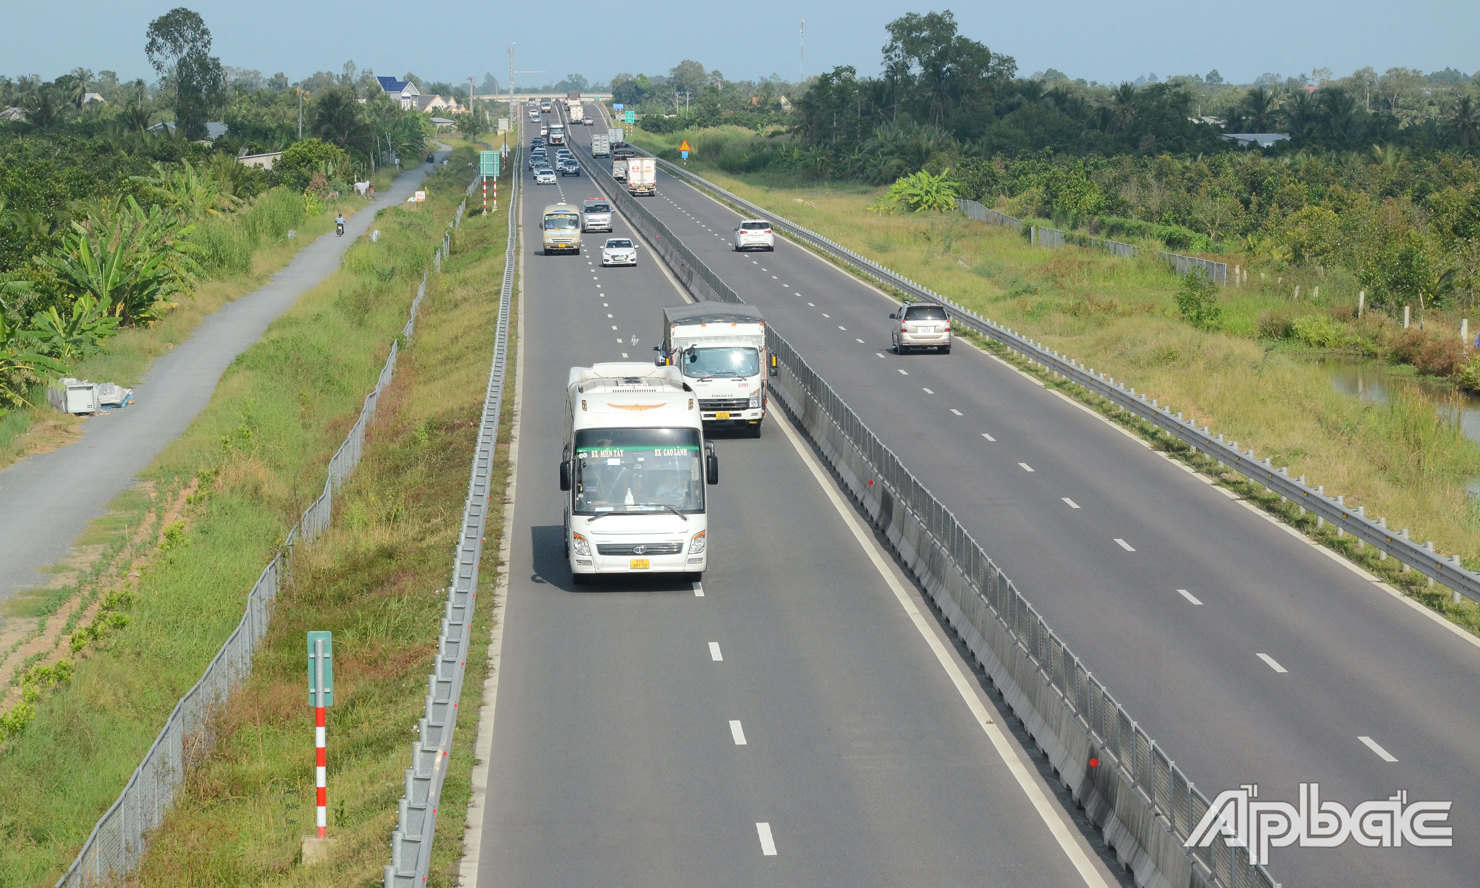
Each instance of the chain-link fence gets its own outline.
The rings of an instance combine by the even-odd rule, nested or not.
[[[333,496],[360,461],[366,429],[374,415],[379,396],[392,379],[398,352],[395,340],[373,390],[366,396],[359,418],[330,461],[323,490],[286,537],[283,550],[269,562],[250,591],[244,616],[210,663],[201,679],[182,697],[120,795],[95,826],[73,863],[57,884],[58,888],[87,888],[120,884],[138,865],[146,849],[148,834],[162,824],[190,766],[207,755],[213,746],[212,718],[228,697],[250,675],[255,652],[265,636],[279,588],[286,579],[292,546],[299,540],[312,540],[330,526]],[[427,278],[425,271],[401,335],[411,337],[417,312],[426,293]]]
[[[1054,633],[950,511],[934,497],[773,327],[767,327],[768,346],[782,367],[772,392],[820,450],[835,474],[875,524],[1009,703],[1093,821],[1104,829],[1122,860],[1135,866],[1144,884],[1163,879],[1166,885],[1232,888],[1273,888],[1276,884],[1265,868],[1250,865],[1247,850],[1216,843],[1210,848],[1187,849],[1183,844],[1209,805],[1207,800]],[[625,193],[598,164],[586,164],[592,176],[604,186],[619,209],[698,299],[743,301],[638,200]]]

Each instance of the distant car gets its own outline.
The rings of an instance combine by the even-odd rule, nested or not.
[[[604,198],[585,198],[582,209],[582,225],[584,231],[605,231],[610,232],[612,228],[612,215],[610,203]]]
[[[557,183],[557,179],[553,170],[548,167],[541,167],[535,171],[535,183],[538,185],[553,185]]]
[[[908,348],[936,348],[943,354],[950,354],[952,339],[950,319],[944,307],[933,303],[913,303],[902,306],[899,312],[889,314],[897,323],[891,334],[893,349],[898,354],[903,354]]]
[[[584,120],[584,125],[589,126],[594,126],[595,122],[594,116],[587,116]]]
[[[739,251],[754,249],[774,250],[774,238],[771,223],[766,220],[742,220],[734,231],[734,250]]]
[[[550,101],[547,99],[540,101],[540,110],[547,113],[550,112],[552,106]]]
[[[528,163],[531,169],[535,168],[542,165],[548,165],[547,156],[543,150],[537,149],[529,154]]]
[[[636,266],[636,248],[632,240],[628,238],[608,238],[602,248],[602,258],[601,262],[602,266],[625,265]]]
[[[581,174],[581,168],[578,162],[573,159],[566,159],[557,162],[557,170],[560,175],[565,176],[573,175],[579,177]]]
[[[539,111],[535,110],[531,110],[529,116],[531,121],[537,122],[541,120],[541,115]]]
[[[541,148],[544,147],[544,138],[536,136],[531,139],[531,149]]]

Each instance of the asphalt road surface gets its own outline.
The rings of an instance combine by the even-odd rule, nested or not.
[[[587,234],[582,256],[540,256],[535,218],[545,204],[598,194],[587,177],[536,187],[525,169],[520,418],[509,574],[487,782],[477,787],[476,884],[487,886],[935,886],[1116,884],[1050,799],[1037,806],[1017,775],[1024,763],[1000,754],[971,687],[961,688],[901,600],[910,601],[891,563],[869,557],[873,545],[778,422],[768,421],[761,440],[717,435],[721,484],[710,488],[710,567],[700,584],[648,576],[574,587],[565,562],[557,468],[563,431],[564,387],[569,367],[607,360],[651,361],[663,305],[683,302],[644,245],[635,268],[599,268],[600,234]],[[630,234],[619,218],[614,235]]]
[[[1475,640],[1387,591],[1369,576],[1212,486],[1086,410],[963,342],[948,357],[931,353],[896,355],[889,350],[891,299],[780,237],[773,253],[735,253],[731,232],[741,216],[662,173],[657,197],[645,204],[789,341],[960,520],[1071,648],[1207,796],[1257,783],[1260,799],[1297,803],[1300,783],[1318,783],[1322,798],[1350,806],[1406,793],[1408,801],[1452,801],[1453,848],[1364,848],[1349,840],[1336,848],[1275,849],[1270,862],[1275,877],[1299,885],[1409,884],[1472,887],[1480,862],[1480,772],[1470,739],[1480,734],[1480,653]]]

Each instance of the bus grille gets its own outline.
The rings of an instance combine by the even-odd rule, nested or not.
[[[608,556],[672,555],[681,553],[683,548],[682,540],[671,542],[657,542],[634,544],[597,544],[598,554]]]

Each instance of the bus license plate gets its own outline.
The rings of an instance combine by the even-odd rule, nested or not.
[[[645,570],[650,569],[650,563],[649,559],[632,558],[629,563],[629,569],[634,570]]]
[[[730,412],[721,411],[716,413],[716,419],[725,420],[730,418]]]

